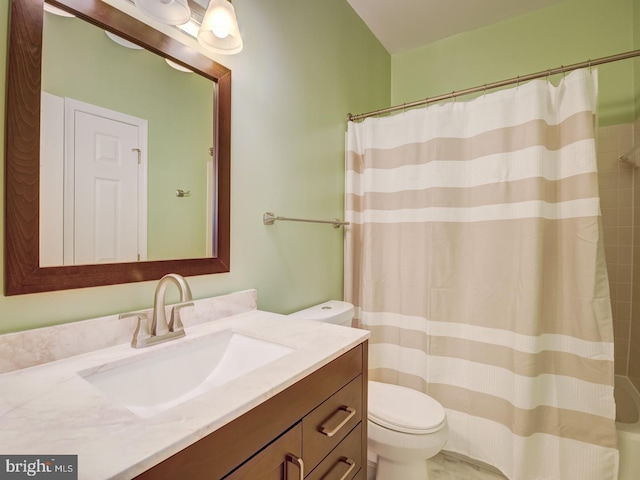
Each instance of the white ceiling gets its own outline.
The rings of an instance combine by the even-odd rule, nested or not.
[[[567,0],[347,0],[352,7],[388,51],[392,54],[404,52],[462,32],[468,31],[542,8],[561,3]]]

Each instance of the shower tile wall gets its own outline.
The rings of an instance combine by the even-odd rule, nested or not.
[[[640,168],[634,168],[634,251],[633,274],[634,280],[632,294],[632,319],[630,329],[628,376],[637,389],[640,390]],[[640,145],[640,116],[634,124],[634,145]],[[640,162],[640,151],[635,151],[634,160]]]
[[[634,124],[624,124],[598,128],[597,150],[602,218],[604,233],[605,256],[608,270],[612,307],[615,343],[615,374],[628,375],[632,312],[632,290],[634,270],[633,259],[634,241],[634,189],[634,170],[630,165],[618,161],[619,156],[629,151],[633,144]]]

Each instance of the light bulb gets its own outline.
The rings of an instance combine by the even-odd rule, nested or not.
[[[214,15],[211,21],[211,30],[215,36],[221,39],[226,38],[230,34],[232,27],[232,20],[229,16],[228,12],[224,10],[218,10]]]
[[[212,27],[212,31],[215,36],[221,39],[227,38],[230,32],[230,28],[226,25],[213,25]]]
[[[236,53],[242,50],[242,41],[238,27],[234,9],[231,3],[226,0],[211,0],[198,34],[198,41],[205,47],[218,53],[229,54]]]

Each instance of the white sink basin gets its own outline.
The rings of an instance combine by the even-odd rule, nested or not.
[[[140,417],[150,417],[233,380],[273,361],[293,351],[293,348],[247,336],[231,330],[226,330],[190,341],[187,336],[183,343],[132,361],[124,364],[104,365],[99,372],[77,372],[87,381],[96,387],[118,404],[125,407]]]

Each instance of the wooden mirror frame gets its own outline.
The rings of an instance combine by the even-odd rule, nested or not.
[[[216,256],[204,258],[49,267],[39,267],[39,191],[41,73],[43,26],[43,0],[11,0],[10,7],[7,76],[5,144],[5,295],[13,295],[155,280],[168,273],[176,273],[186,276],[228,272],[230,256],[230,151],[231,129],[231,70],[100,0],[49,0],[51,4],[69,12],[98,27],[112,32],[125,39],[139,44],[152,52],[172,60],[215,82],[217,86],[214,96],[214,153],[216,200],[214,211],[216,218],[214,236]]]

